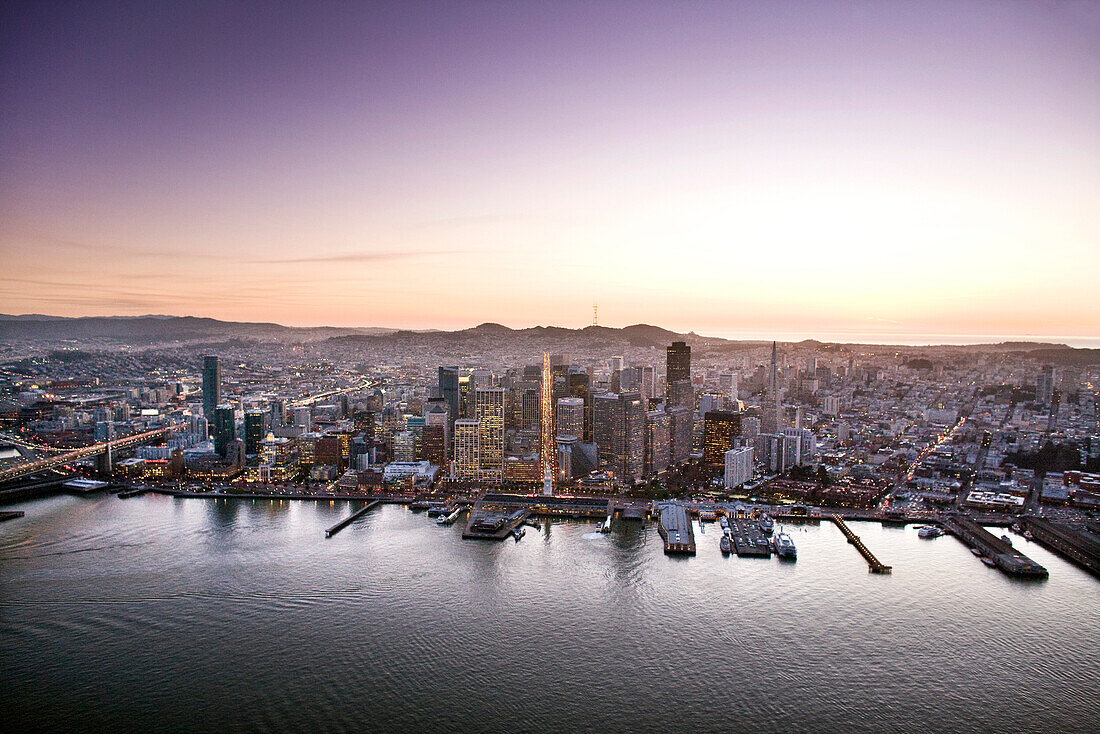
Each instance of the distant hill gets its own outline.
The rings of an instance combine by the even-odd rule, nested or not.
[[[383,329],[353,329],[329,327],[294,328],[272,323],[255,323],[227,322],[209,318],[162,316],[65,318],[34,315],[14,316],[0,314],[0,341],[106,340],[135,344],[234,338],[269,340],[320,340],[337,334],[358,333],[388,333]]]

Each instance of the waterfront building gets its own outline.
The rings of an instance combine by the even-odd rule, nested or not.
[[[224,404],[214,407],[214,428],[215,452],[222,457],[226,457],[229,444],[236,439],[235,410],[231,405]]]
[[[245,453],[250,456],[259,454],[260,446],[267,432],[267,412],[262,410],[251,410],[245,413],[244,425],[245,439]]]

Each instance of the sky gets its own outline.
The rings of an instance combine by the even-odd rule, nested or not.
[[[160,3],[6,2],[0,10],[0,312],[77,316],[171,314],[307,325],[461,328],[484,322],[585,326],[597,301],[601,325],[651,324],[702,333],[1100,335],[1100,2],[702,2]]]

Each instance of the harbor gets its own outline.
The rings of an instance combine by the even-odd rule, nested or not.
[[[734,551],[738,557],[770,557],[772,548],[770,540],[766,538],[757,521],[752,519],[740,518],[734,518],[729,521],[728,532],[730,536]]]
[[[696,555],[696,547],[692,523],[685,508],[679,504],[672,503],[660,506],[660,513],[658,531],[664,543],[664,550],[665,554]]]

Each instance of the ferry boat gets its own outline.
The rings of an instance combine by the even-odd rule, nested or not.
[[[514,538],[517,542],[526,534],[526,529],[521,526],[512,530],[512,534]]]
[[[992,568],[996,565],[994,561],[988,557],[982,556],[980,560],[985,565]]]
[[[720,546],[721,552],[725,555],[729,555],[732,550],[732,545],[728,536],[727,535],[723,535],[720,541]]]
[[[979,549],[975,548],[971,548],[970,551],[971,549],[972,554],[978,557],[982,557],[982,553]]]
[[[439,515],[436,520],[437,524],[444,525],[450,525],[456,520],[461,512],[461,509],[456,509],[448,515]]]
[[[1001,538],[1004,542],[1011,546],[1012,542],[1010,538],[1006,535],[1002,535]]]
[[[780,558],[793,559],[797,557],[797,551],[795,545],[788,534],[784,532],[779,532],[773,540],[773,543],[776,553]]]
[[[728,528],[728,521],[725,515],[721,515],[723,516],[719,516],[719,524],[722,529],[725,530]]]
[[[758,523],[761,531],[766,535],[771,535],[774,529],[774,522],[770,516],[765,513],[759,518]]]
[[[920,538],[930,539],[939,537],[943,535],[945,531],[941,528],[937,526],[933,526],[923,526],[917,529],[917,533]]]

